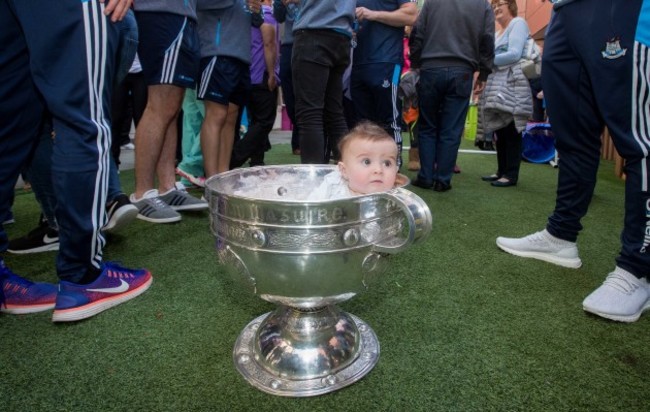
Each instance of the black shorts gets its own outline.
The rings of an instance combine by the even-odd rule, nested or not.
[[[196,23],[195,21],[184,16],[169,13],[147,12],[137,12],[136,17],[139,29],[139,42],[138,53],[147,85],[169,84],[190,89],[195,86],[199,71],[200,51],[200,46]]]
[[[197,95],[199,99],[211,101],[225,105],[232,103],[242,107],[246,105],[251,88],[250,75],[250,65],[238,59],[227,57],[206,57],[201,59],[201,77],[199,84]]]

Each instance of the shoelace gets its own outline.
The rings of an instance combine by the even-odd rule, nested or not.
[[[624,293],[629,295],[639,288],[638,284],[632,282],[621,275],[617,273],[610,273],[607,277],[603,284],[605,284]]]
[[[531,242],[534,243],[548,243],[549,239],[545,236],[543,231],[541,231],[533,234],[529,235],[527,239]]]
[[[157,207],[163,209],[171,207],[166,203],[160,199],[161,198],[157,196],[149,199],[154,203],[154,205]]]

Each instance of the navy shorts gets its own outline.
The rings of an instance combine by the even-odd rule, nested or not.
[[[200,46],[196,22],[184,16],[161,12],[136,12],[136,18],[139,30],[139,42],[138,53],[147,85],[168,84],[190,89],[196,85],[196,79],[199,72]]]
[[[238,59],[229,57],[206,57],[201,59],[201,77],[199,84],[197,96],[202,100],[207,100],[226,105],[232,103],[242,107],[246,105],[251,88],[250,75],[250,65]]]

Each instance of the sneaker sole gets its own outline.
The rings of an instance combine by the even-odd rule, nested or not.
[[[175,173],[176,171],[176,174],[184,178],[194,185],[198,187],[203,188],[205,187],[205,180],[202,180],[198,179],[194,176],[186,172],[179,168],[176,168]]]
[[[103,229],[104,232],[111,233],[115,232],[120,230],[129,224],[135,219],[139,212],[137,208],[133,205],[130,205],[131,207],[124,206],[116,211]]]
[[[148,280],[137,288],[121,294],[107,298],[79,307],[69,309],[54,311],[52,319],[53,322],[68,322],[82,320],[96,315],[104,311],[134,298],[145,292],[150,286],[153,280],[151,276]]]
[[[583,305],[583,310],[587,312],[598,316],[607,319],[620,322],[629,323],[636,322],[640,317],[646,310],[650,309],[650,300],[636,313],[631,315],[616,315],[600,312],[594,309],[591,309]]]
[[[178,206],[170,206],[173,210],[178,211],[194,211],[207,210],[209,206],[208,205],[207,203],[203,204],[197,204]]]
[[[16,315],[37,313],[50,310],[54,308],[55,304],[54,303],[50,304],[37,305],[25,306],[4,306],[0,308],[0,312],[3,313]]]
[[[526,258],[532,258],[554,264],[564,267],[568,268],[577,269],[581,267],[582,263],[580,258],[564,258],[552,256],[539,252],[524,252],[513,249],[502,245],[497,242],[497,246],[502,250],[513,255]]]
[[[167,218],[154,218],[148,217],[138,213],[136,217],[138,219],[152,223],[162,223],[160,224],[168,223],[172,223],[177,222],[181,220],[181,215]]]
[[[59,249],[59,242],[54,243],[45,245],[35,248],[30,249],[18,250],[7,249],[7,252],[14,254],[25,254],[38,253],[52,251],[58,251]]]

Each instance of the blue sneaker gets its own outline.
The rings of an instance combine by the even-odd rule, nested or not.
[[[57,289],[56,285],[47,283],[34,283],[15,274],[0,261],[0,312],[11,314],[24,314],[35,313],[52,309],[54,307],[57,295]]]
[[[132,269],[124,268],[114,263],[104,262],[100,276],[92,283],[84,285],[63,281],[59,285],[59,292],[56,299],[56,304],[53,315],[53,322],[63,322],[76,321],[88,318],[136,297],[146,291],[152,283],[151,273],[145,269]]]

